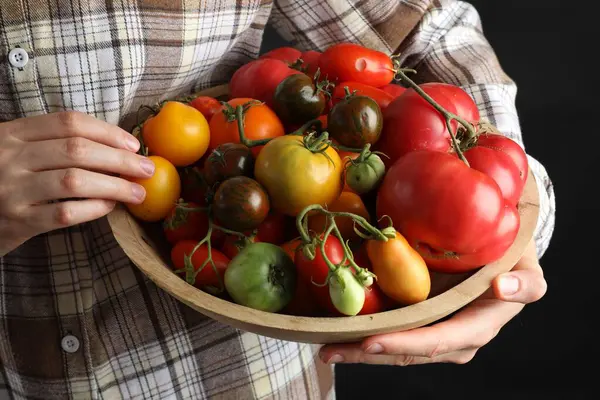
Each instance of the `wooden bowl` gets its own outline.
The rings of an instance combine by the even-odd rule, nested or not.
[[[441,319],[458,310],[477,298],[487,290],[496,276],[512,269],[523,253],[534,233],[539,213],[539,201],[537,187],[534,176],[529,171],[529,177],[518,207],[521,220],[520,229],[514,243],[501,259],[470,273],[454,275],[432,273],[432,288],[430,296],[426,301],[401,308],[371,315],[327,318],[299,317],[260,311],[236,304],[216,297],[202,291],[187,283],[179,276],[173,273],[169,265],[168,245],[160,239],[158,226],[139,222],[121,205],[108,215],[108,220],[117,241],[134,264],[158,286],[193,309],[211,318],[239,329],[270,337],[291,341],[321,344],[358,341],[370,335],[406,330],[426,325]],[[222,98],[227,96],[227,86],[220,86],[203,91],[203,95]]]

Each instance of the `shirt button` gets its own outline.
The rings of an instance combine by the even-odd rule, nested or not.
[[[27,52],[22,48],[15,48],[10,51],[8,56],[9,62],[13,67],[18,68],[23,68],[27,64],[29,60],[29,56]]]
[[[80,345],[79,339],[76,337],[72,335],[67,335],[62,339],[61,344],[61,346],[64,351],[68,353],[75,353],[79,349]]]

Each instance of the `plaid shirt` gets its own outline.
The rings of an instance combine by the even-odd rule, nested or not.
[[[69,109],[82,111],[130,130],[137,107],[226,82],[238,66],[258,56],[264,28],[268,22],[298,48],[322,50],[335,42],[352,41],[392,54],[401,51],[404,66],[417,68],[419,81],[441,81],[461,85],[476,101],[483,116],[510,137],[523,144],[515,105],[516,85],[505,74],[483,35],[478,14],[469,4],[447,0],[237,0],[206,1],[192,0],[78,0],[0,0],[0,121]],[[35,399],[184,399],[333,398],[332,369],[318,362],[317,346],[281,341],[236,330],[209,319],[179,303],[148,280],[122,252],[104,219],[35,237],[0,260],[0,398]],[[548,245],[554,225],[554,193],[544,167],[530,158],[540,191],[541,213],[535,238],[540,257]],[[8,61],[8,52],[19,47],[28,53],[29,61],[21,68]]]

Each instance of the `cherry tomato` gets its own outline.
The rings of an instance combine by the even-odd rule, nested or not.
[[[163,157],[177,167],[188,166],[199,160],[207,150],[210,138],[209,125],[203,114],[195,108],[176,101],[169,101],[163,105],[157,115],[148,118],[142,127],[142,134],[144,143],[151,155],[157,155]]]
[[[251,243],[255,243],[259,241],[256,237],[247,237],[243,238],[238,236],[232,235],[226,235],[222,247],[221,245],[221,250],[229,259],[233,259],[244,247]]]
[[[295,74],[287,77],[277,86],[274,94],[273,107],[275,112],[285,124],[302,124],[318,117],[323,113],[326,103],[326,93],[319,83],[315,83],[308,75],[302,74]]]
[[[285,133],[284,126],[273,110],[264,104],[256,104],[255,100],[251,98],[234,98],[226,103],[231,107],[223,106],[220,112],[214,115],[210,122],[211,138],[209,148],[212,150],[218,146],[225,143],[241,143],[238,128],[238,122],[235,116],[235,111],[230,111],[239,106],[243,106],[248,104],[252,104],[244,114],[244,129],[245,137],[250,140],[258,140],[283,136]],[[257,146],[252,148],[252,152],[255,158],[264,146]]]
[[[340,154],[340,159],[342,160],[342,164],[344,167],[343,178],[344,184],[343,191],[347,191],[349,192],[356,193],[348,184],[346,176],[347,168],[349,164],[348,165],[348,160],[354,160],[359,157],[360,153],[344,151],[338,151],[339,156]]]
[[[203,244],[195,251],[191,257],[191,262],[195,272],[202,268],[195,277],[194,286],[198,288],[214,294],[224,291],[224,275],[230,261],[224,254],[214,248],[210,249],[214,267],[210,262],[206,263],[209,257],[207,244]],[[176,243],[171,252],[171,260],[175,271],[186,268],[185,257],[191,255],[198,242],[193,240],[186,240]],[[185,280],[185,272],[177,272]]]
[[[219,185],[215,193],[212,208],[215,218],[223,228],[229,229],[238,232],[242,232],[255,229],[264,221],[268,214],[270,209],[270,203],[269,198],[264,188],[256,181],[250,178],[243,176],[238,176],[227,179]]]
[[[372,266],[373,272],[377,277],[377,282],[382,291],[393,300],[405,305],[414,304],[426,300],[431,290],[431,279],[427,265],[418,252],[413,249],[405,238],[395,230],[395,237],[386,241],[378,240],[368,240],[366,244],[367,252]]]
[[[196,203],[202,207],[208,205],[206,198],[210,191],[210,188],[206,182],[202,170],[197,166],[183,168],[180,174],[182,191],[181,196],[186,201]]]
[[[206,96],[199,96],[190,101],[189,105],[193,107],[199,111],[203,114],[207,121],[210,121],[213,115],[220,110],[222,105],[220,101],[212,97]]]
[[[382,129],[383,116],[380,108],[376,102],[369,97],[361,95],[351,95],[335,104],[329,113],[328,118],[328,131],[331,135],[339,144],[353,148],[362,148],[367,144],[375,144],[379,139]]]
[[[351,192],[342,192],[338,198],[328,206],[328,210],[334,212],[345,212],[357,215],[365,219],[370,223],[370,217],[367,209],[360,196]],[[335,222],[343,238],[352,244],[360,242],[360,238],[354,230],[354,222],[351,218],[345,217],[336,217]],[[314,232],[319,234],[323,233],[327,227],[327,220],[324,214],[320,213],[315,213],[314,215],[310,215],[308,219],[308,228]]]
[[[312,292],[311,291],[310,284],[301,279],[297,279],[294,295],[291,301],[281,312],[281,313],[289,315],[310,317],[318,315],[320,312],[320,308]]]
[[[400,85],[392,83],[389,83],[379,88],[389,94],[394,98],[395,98],[403,94],[406,90],[406,88]]]
[[[258,240],[262,242],[266,242],[279,245],[285,241],[286,236],[286,228],[288,228],[289,220],[286,215],[273,211],[271,211],[260,225],[258,226],[256,235]]]
[[[254,170],[254,159],[251,149],[240,143],[223,143],[216,147],[205,160],[204,165],[203,175],[207,184],[212,187],[232,177],[239,176],[243,176],[252,177]]]
[[[169,243],[174,244],[183,240],[193,240],[200,241],[205,237],[208,231],[208,216],[206,211],[200,209],[201,205],[191,202],[189,203],[180,203],[173,207],[169,215],[164,220],[162,225],[165,236]]]
[[[384,294],[376,280],[371,286],[365,289],[365,300],[362,310],[357,314],[362,315],[373,314],[385,311],[391,309],[395,305],[394,301]],[[369,260],[365,242],[354,254],[354,260],[360,267],[365,268],[372,272],[374,271]]]
[[[346,87],[350,93],[357,93],[355,95],[366,96],[374,100],[379,106],[382,111],[385,109],[394,98],[392,95],[380,89],[364,83],[348,81],[350,82],[343,82],[337,85],[334,90],[332,96],[332,100],[334,105],[346,98]]]
[[[302,53],[300,57],[303,62],[301,68],[306,74],[312,77],[315,73],[319,66],[319,59],[322,53],[314,50],[310,50]]]
[[[276,88],[280,82],[290,75],[297,74],[301,74],[301,72],[292,68],[285,62],[278,59],[266,58],[262,58],[248,63],[239,68],[233,75],[229,83],[230,98],[250,98],[262,101],[271,109],[273,106],[273,98]]]
[[[170,212],[180,197],[181,191],[181,183],[179,175],[175,166],[165,159],[158,156],[149,156],[148,158],[155,163],[155,171],[153,176],[149,178],[135,178],[123,177],[144,187],[146,191],[146,196],[143,202],[139,204],[126,203],[126,206],[131,214],[141,220],[149,222],[155,222],[164,219]]]
[[[280,245],[281,248],[289,255],[292,260],[295,260],[295,256],[297,249],[301,246],[303,242],[300,238],[295,238]]]
[[[331,46],[325,50],[319,59],[319,67],[323,76],[326,76],[335,83],[347,81],[354,81],[377,87],[385,85],[391,82],[395,75],[394,66],[389,56],[382,52],[364,47],[360,45],[352,43],[340,43]]]

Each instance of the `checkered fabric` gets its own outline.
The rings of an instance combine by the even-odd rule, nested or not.
[[[447,0],[23,0],[0,0],[0,122],[68,109],[81,111],[130,130],[137,107],[226,82],[238,66],[258,56],[265,24],[270,23],[298,48],[322,50],[336,42],[351,41],[390,53],[401,52],[404,66],[417,68],[419,81],[444,81],[462,86],[476,100],[482,115],[505,134],[523,144],[515,105],[516,85],[506,76],[484,36],[477,11],[467,3]],[[105,218],[91,223],[35,237],[0,260],[0,399],[263,399],[277,398],[312,399],[334,398],[332,369],[318,362],[316,346],[276,340],[233,329],[200,315],[156,287],[131,262],[116,243]],[[554,225],[554,192],[543,165],[529,158],[540,190],[541,212],[536,234],[538,253],[542,255],[548,245]],[[30,61],[20,68],[7,60],[10,51],[19,47],[26,51]]]

